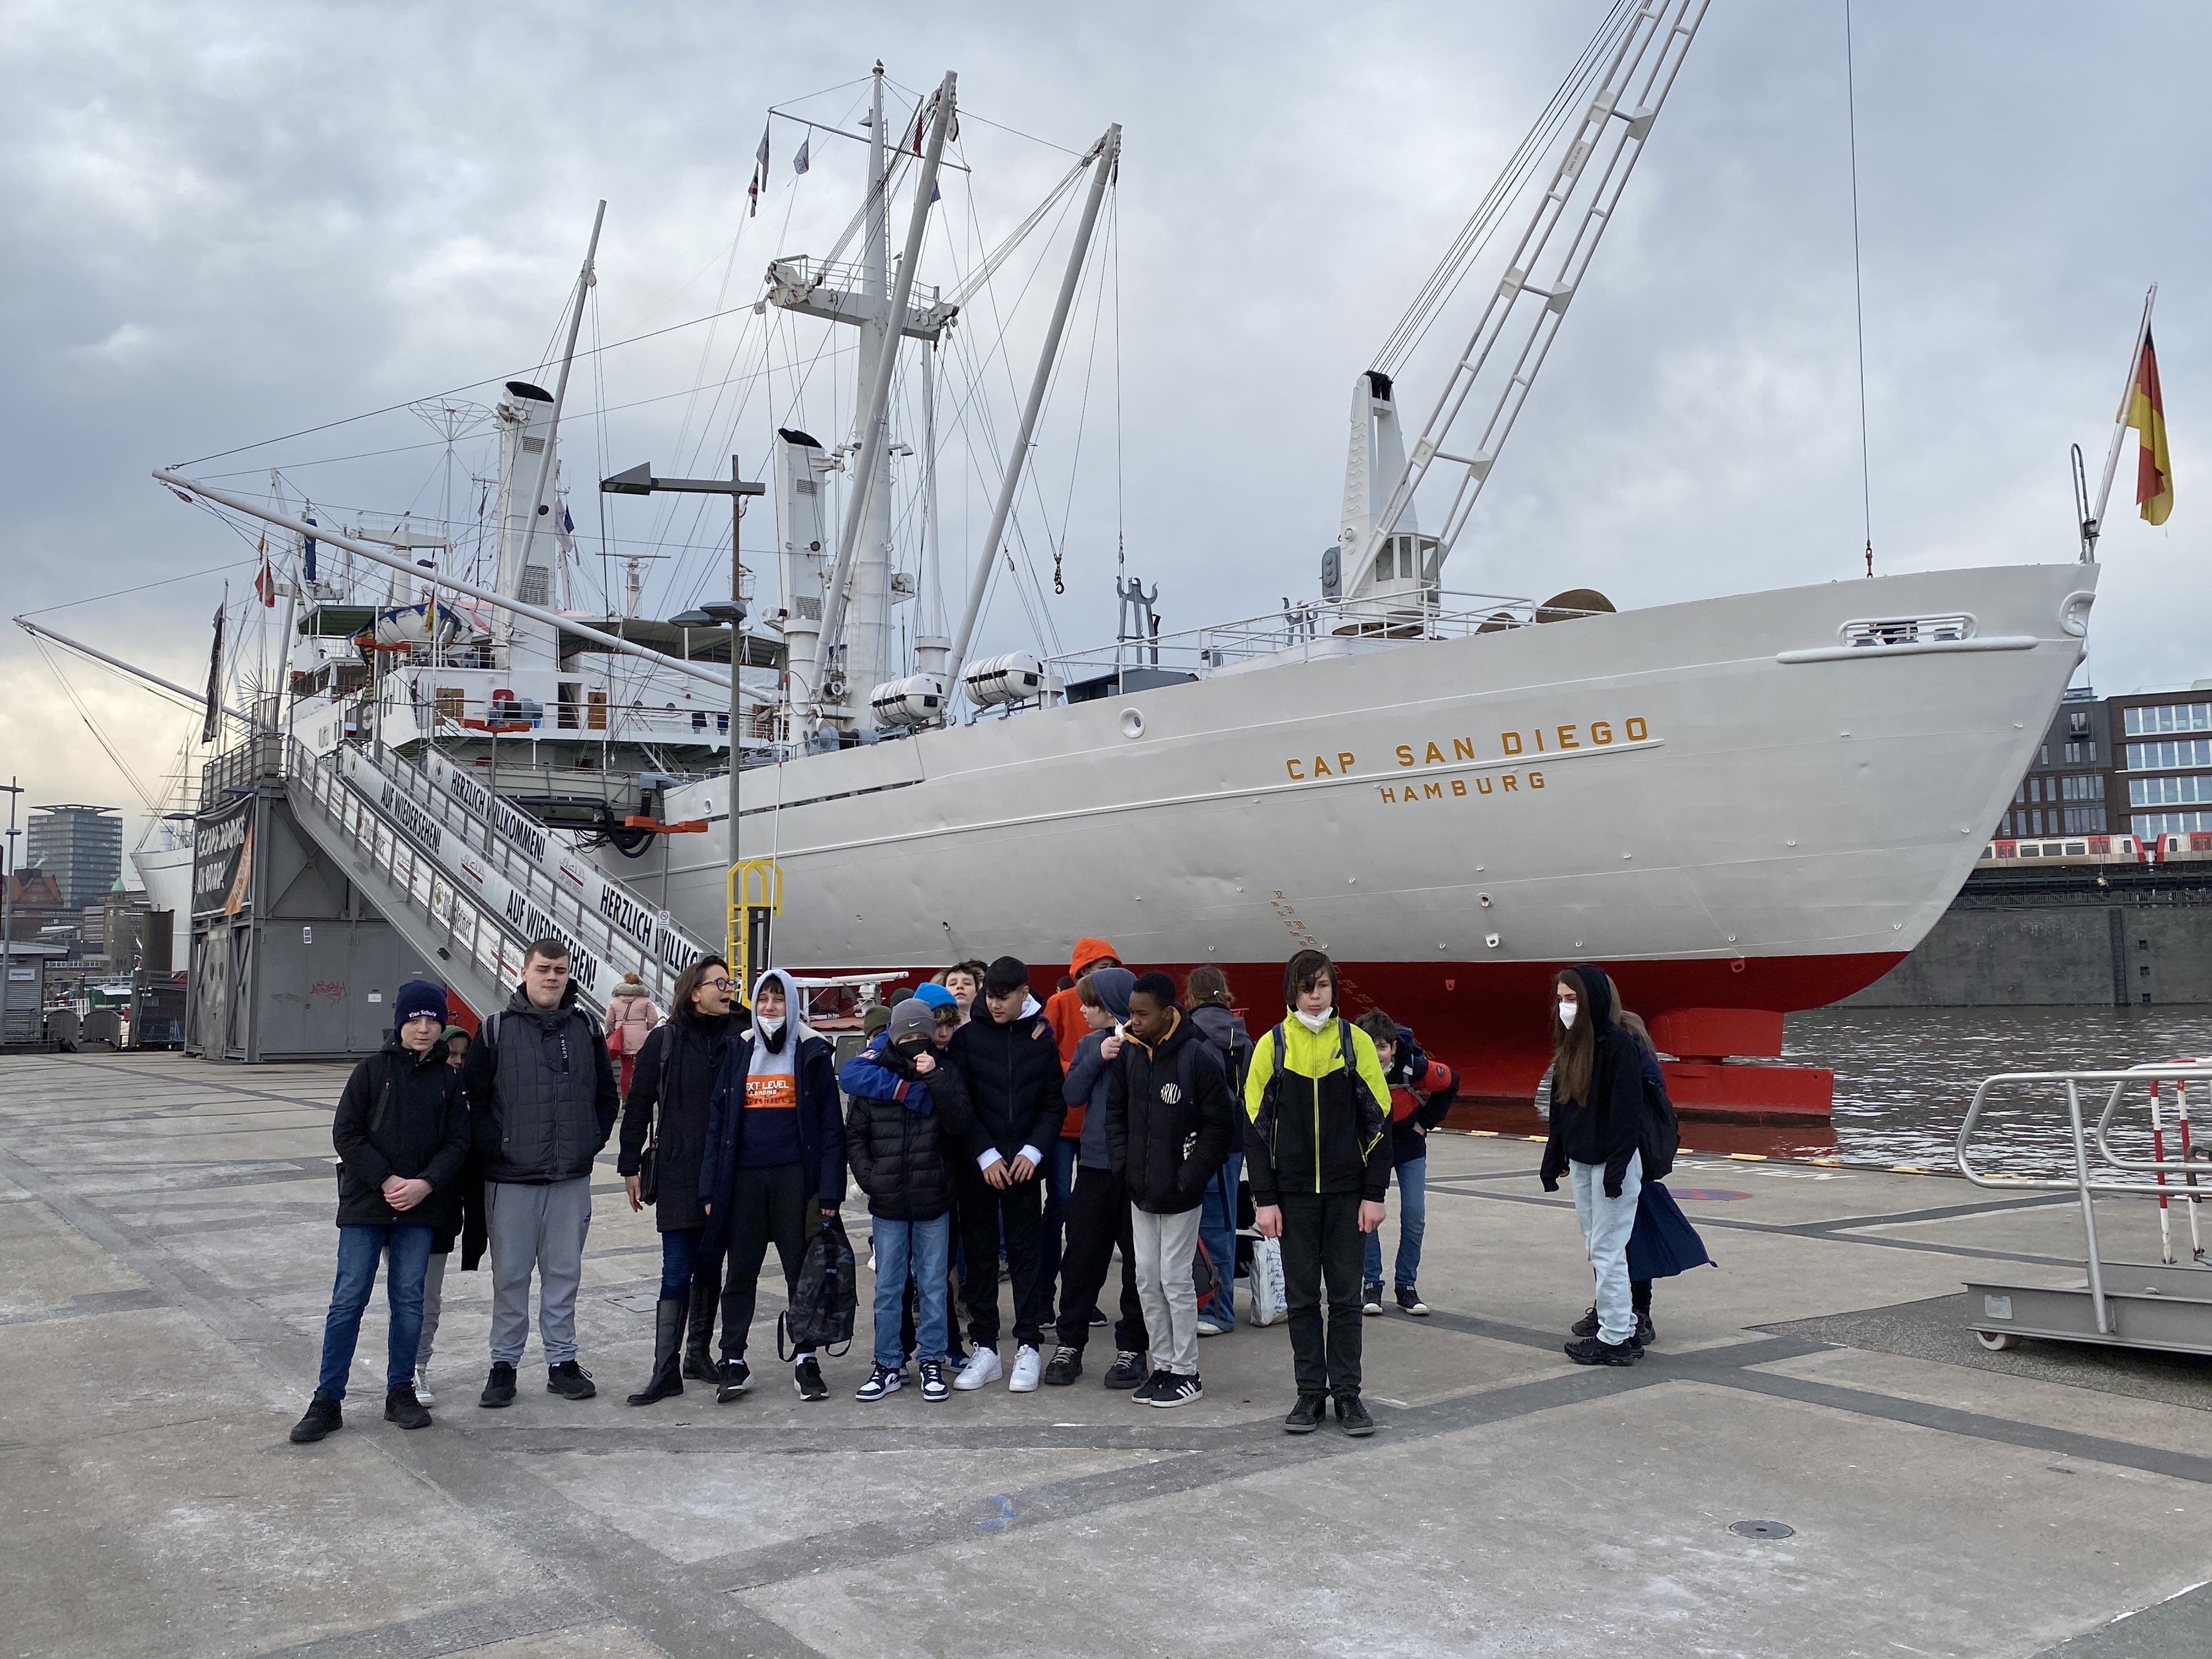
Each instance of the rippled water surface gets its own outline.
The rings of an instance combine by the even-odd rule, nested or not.
[[[1954,1168],[1955,1138],[1976,1088],[1985,1077],[1999,1072],[2112,1069],[2193,1054],[2212,1055],[2212,1007],[2130,1010],[2069,1007],[1912,1010],[1836,1008],[1790,1015],[1786,1020],[1784,1060],[1831,1067],[1835,1073],[1833,1121],[1838,1151],[1848,1159]],[[2063,1088],[2012,1093],[1985,1109],[1975,1145],[1990,1149],[1977,1166],[2024,1174],[2055,1174],[2071,1165]],[[2147,1091],[2136,1091],[2115,1122],[2131,1126],[2112,1138],[2116,1149],[2132,1155],[2148,1152]],[[2199,1086],[2191,1110],[2200,1144],[2212,1141],[2212,1103]]]

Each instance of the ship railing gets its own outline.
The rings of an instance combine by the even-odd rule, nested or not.
[[[488,796],[494,817],[439,783],[418,763],[386,749],[374,756],[356,745],[343,745],[325,757],[316,757],[293,739],[293,766],[301,776],[331,777],[362,799],[388,786],[396,799],[373,802],[380,817],[415,843],[436,842],[431,855],[442,867],[463,859],[485,863],[546,926],[532,926],[531,933],[556,933],[617,969],[635,969],[664,1006],[678,974],[705,946],[668,922],[657,921],[649,945],[601,913],[556,878],[552,868],[568,843],[561,834],[502,797]]]
[[[1337,653],[1346,639],[1397,643],[1456,639],[1595,614],[1520,598],[1430,588],[1411,594],[1291,602],[1262,615],[1139,638],[1134,635],[1045,659],[1055,678],[1066,685],[1134,668],[1204,677],[1241,663],[1300,651],[1316,656]]]
[[[289,775],[297,794],[320,813],[349,847],[367,872],[382,878],[385,890],[376,895],[380,907],[401,902],[428,923],[434,936],[447,941],[439,950],[459,957],[483,983],[496,986],[512,982],[528,941],[500,909],[452,877],[444,866],[343,775],[334,756],[319,759],[292,738]]]
[[[2170,1086],[2179,1093],[2200,1082],[2212,1092],[2212,1062],[2191,1060],[2142,1065],[2121,1070],[2029,1072],[1996,1074],[1984,1079],[1977,1089],[1955,1139],[1954,1155],[1961,1175],[1977,1187],[2012,1194],[2048,1192],[2071,1194],[2078,1202],[2086,1243],[2087,1291],[2098,1337],[2114,1333],[2094,1202],[2099,1197],[2149,1200],[2164,1208],[2177,1196],[2196,1204],[2200,1176],[2212,1180],[2212,1160],[2194,1150],[2167,1157],[2163,1135],[2154,1127],[2154,1155],[2147,1159],[2118,1154],[2108,1139],[2112,1121],[2131,1091],[2147,1090],[2154,1114],[2159,1090]],[[1994,1093],[2040,1091],[2047,1105],[2063,1091],[2068,1174],[2054,1176],[2007,1172],[1978,1159],[1975,1140]],[[2102,1091],[2106,1098],[2094,1128],[2095,1166],[2092,1156],[2093,1133],[2084,1115],[2084,1094]]]

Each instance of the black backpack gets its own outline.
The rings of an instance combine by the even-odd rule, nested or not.
[[[857,1292],[854,1254],[840,1218],[826,1218],[808,1243],[799,1273],[795,1293],[787,1313],[779,1316],[777,1341],[778,1358],[788,1359],[799,1352],[812,1349],[827,1350],[834,1355],[843,1352],[854,1337]]]

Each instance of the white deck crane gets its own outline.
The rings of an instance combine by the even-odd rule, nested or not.
[[[1347,600],[1373,600],[1378,619],[1432,605],[1442,571],[1521,409],[1701,22],[1710,0],[1626,0],[1613,7],[1560,92],[1400,324],[1382,355],[1386,365],[1361,374],[1355,382],[1344,507],[1333,584],[1324,560],[1323,591]],[[1410,453],[1402,447],[1389,364],[1409,351],[1486,243],[1527,169],[1545,152],[1548,126],[1565,128],[1577,106],[1581,116],[1477,325]],[[1419,534],[1413,498],[1433,471],[1450,489],[1437,535]],[[1562,103],[1594,81],[1587,102]]]

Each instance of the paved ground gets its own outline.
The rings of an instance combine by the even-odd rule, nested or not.
[[[0,1655],[610,1656],[1098,1654],[2031,1656],[2112,1659],[2212,1653],[2212,1364],[2039,1348],[1984,1354],[1959,1326],[1960,1279],[2003,1271],[2059,1283],[2078,1232],[2072,1210],[1930,1178],[1702,1159],[1674,1177],[1721,1265],[1661,1287],[1658,1350],[1630,1371],[1572,1368],[1558,1344],[1588,1297],[1571,1207],[1540,1194],[1525,1141],[1441,1137],[1432,1152],[1425,1322],[1392,1314],[1366,1325],[1373,1440],[1283,1436],[1289,1357],[1280,1327],[1205,1343],[1206,1401],[1166,1414],[1084,1382],[1073,1389],[855,1403],[866,1345],[829,1367],[833,1399],[804,1407],[779,1379],[727,1407],[700,1392],[635,1411],[619,1399],[647,1373],[658,1248],[606,1170],[591,1242],[580,1325],[601,1397],[576,1405],[543,1394],[534,1339],[514,1410],[480,1412],[487,1275],[451,1278],[436,1426],[407,1435],[380,1422],[381,1311],[365,1323],[347,1431],[311,1449],[284,1439],[311,1389],[334,1251],[329,1119],[343,1072],[121,1054],[0,1060]],[[1756,1518],[1795,1528],[1786,1540],[1738,1537],[1729,1523]],[[2148,1240],[2148,1218],[2112,1216],[2108,1233]]]

